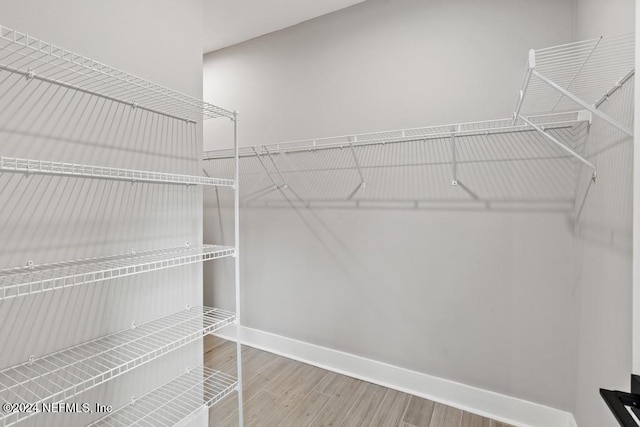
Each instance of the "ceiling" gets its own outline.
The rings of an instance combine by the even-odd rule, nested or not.
[[[363,0],[224,0],[203,0],[204,14],[204,29],[203,52],[206,53],[239,43],[266,34],[286,28],[307,20],[333,12],[364,1]]]

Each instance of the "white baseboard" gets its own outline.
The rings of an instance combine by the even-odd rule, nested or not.
[[[577,427],[574,417],[570,413],[542,405],[475,387],[399,367],[343,352],[250,328],[241,327],[241,339],[244,344],[345,375],[428,399],[513,425],[525,427]],[[236,327],[227,327],[215,335],[235,341]]]

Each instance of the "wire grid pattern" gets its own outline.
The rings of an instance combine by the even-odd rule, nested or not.
[[[0,69],[23,75],[29,79],[37,79],[130,105],[134,108],[140,108],[153,112],[189,121],[198,121],[209,118],[224,117],[235,119],[232,112],[138,77],[94,60],[6,27],[0,26]]]
[[[235,314],[214,308],[194,307],[145,324],[91,341],[0,371],[0,402],[40,404],[67,400],[87,390],[102,384],[160,356],[194,341],[209,333],[235,322]],[[2,413],[0,417],[0,425],[11,426],[35,414],[36,413]]]
[[[389,143],[444,138],[454,134],[458,136],[471,136],[483,134],[506,132],[516,132],[533,128],[521,121],[514,124],[512,118],[454,124],[357,134],[267,144],[251,147],[242,147],[239,151],[240,157],[250,157],[259,154],[316,150]],[[578,111],[571,111],[562,113],[537,115],[527,117],[533,124],[550,125],[562,125],[571,124],[578,120]],[[203,160],[211,160],[225,158],[234,158],[234,149],[209,150],[203,153]],[[229,177],[234,175],[223,175]]]
[[[487,133],[482,126],[477,126],[477,131],[464,133],[450,132],[445,137],[413,138],[383,143],[337,146],[333,145],[303,150],[298,146],[291,150],[281,145],[278,151],[263,148],[251,157],[243,157],[240,163],[241,202],[246,206],[359,207],[374,204],[412,206],[431,203],[491,203],[552,204],[568,211],[573,207],[578,166],[573,158],[549,141],[542,134],[528,126],[503,126],[511,121],[507,119]],[[546,131],[572,148],[586,137],[587,122],[563,121],[571,117],[562,116],[560,121],[543,122]],[[233,158],[215,158],[205,162],[205,166],[220,176],[231,176],[234,169]],[[230,194],[216,193],[219,204],[230,204]]]
[[[0,157],[0,171],[20,173],[55,175],[130,181],[172,184],[223,186],[233,187],[235,182],[231,179],[226,179],[156,172],[114,168],[59,162],[8,157]]]
[[[634,72],[635,62],[635,38],[633,33],[615,36],[604,37],[535,50],[535,70],[542,75],[589,104],[600,105],[613,91],[620,87]],[[535,76],[530,76],[531,64],[527,61],[527,70],[522,82],[520,103],[522,113],[553,112],[565,111],[576,108],[575,102],[565,96]]]
[[[135,425],[145,427],[185,425],[205,407],[209,408],[234,391],[237,385],[237,379],[220,371],[202,366],[191,370],[185,374],[144,395],[128,405],[89,425],[92,426],[113,426],[118,427]]]
[[[76,286],[174,267],[231,256],[235,253],[234,247],[214,245],[201,245],[175,248],[159,249],[141,252],[55,263],[29,266],[0,270],[0,300],[7,299]]]

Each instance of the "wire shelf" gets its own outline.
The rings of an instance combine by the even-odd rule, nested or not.
[[[235,120],[234,113],[230,111],[149,81],[49,43],[37,39],[33,37],[6,27],[0,26],[0,70],[22,75],[31,80],[39,80],[129,105],[133,108],[138,108],[175,118],[194,122],[209,118],[226,117]]]
[[[235,252],[233,247],[214,245],[202,245],[163,249],[159,249],[141,252],[70,261],[48,264],[27,266],[0,270],[0,300],[8,299],[50,291],[154,271],[225,257],[232,256]]]
[[[550,80],[563,89],[596,108],[633,75],[635,64],[635,37],[633,33],[614,36],[605,36],[594,39],[534,50],[530,52],[526,71],[522,82],[520,94],[516,107],[516,112],[528,113],[551,112],[560,112],[576,108],[576,102],[536,76],[535,72]]]
[[[409,142],[435,140],[449,137],[453,135],[468,137],[527,131],[533,131],[533,127],[522,122],[514,124],[512,119],[499,119],[487,121],[473,122],[377,132],[311,139],[267,144],[251,147],[242,147],[239,151],[241,157],[253,157],[257,155],[263,155],[304,151],[314,151],[326,149],[343,148]],[[531,122],[550,128],[571,126],[579,121],[579,111],[571,111],[562,113],[527,116]],[[232,159],[234,155],[233,149],[220,149],[203,152],[203,160]]]
[[[237,386],[236,378],[216,370],[203,366],[190,370],[185,374],[144,395],[128,405],[91,424],[92,427],[105,426],[134,426],[148,427],[185,425],[205,408],[209,408],[234,391]]]
[[[235,314],[218,309],[203,307],[194,307],[148,323],[109,335],[0,371],[0,402],[34,404],[40,407],[44,404],[67,400],[81,393],[104,383],[169,352],[195,341],[205,335],[235,322]],[[20,413],[0,413],[0,425],[12,426],[38,412]]]
[[[545,135],[531,126],[523,123],[512,124],[512,118],[492,121],[383,132],[274,144],[245,148],[240,164],[241,200],[244,206],[255,207],[413,209],[451,208],[496,209],[531,208],[569,212],[574,206],[576,176],[578,165],[575,158],[548,140]],[[587,116],[580,111],[527,118],[571,149],[579,150],[588,128]],[[205,166],[225,177],[234,175],[235,163],[230,152],[223,150],[205,153]],[[214,202],[218,207],[231,206],[229,195],[216,193]]]
[[[112,168],[107,167],[39,160],[14,158],[10,157],[0,157],[0,171],[18,173],[55,175],[94,178],[114,180],[172,184],[222,186],[233,187],[235,182],[231,179],[225,179],[147,171]]]

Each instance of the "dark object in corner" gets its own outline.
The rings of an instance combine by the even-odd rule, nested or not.
[[[640,394],[632,394],[619,391],[615,391],[600,389],[600,393],[603,398],[621,426],[624,427],[639,427],[640,425],[635,421],[628,408],[640,419]],[[640,386],[639,383],[635,386]]]
[[[640,395],[640,376],[632,374],[631,377],[631,393]]]

